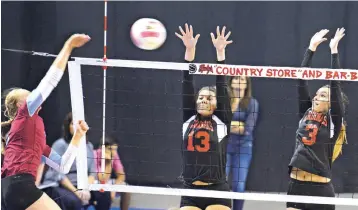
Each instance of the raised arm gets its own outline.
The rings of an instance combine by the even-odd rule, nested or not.
[[[328,29],[324,29],[314,34],[315,35],[311,38],[309,47],[305,52],[303,60],[301,64],[301,67],[310,67],[312,62],[312,58],[316,50],[320,43],[327,40],[327,39],[323,37],[328,33]],[[299,107],[299,114],[301,119],[305,113],[308,109],[312,107],[312,100],[311,100],[308,88],[308,84],[306,80],[298,80],[298,87]]]
[[[215,112],[215,115],[227,125],[231,124],[232,117],[232,113],[230,101],[230,97],[228,92],[227,81],[225,76],[216,76],[216,89],[217,95],[216,93],[217,103],[217,108]],[[210,34],[211,36],[212,41],[217,53],[217,63],[222,64],[226,63],[225,62],[225,49],[227,45],[232,43],[233,41],[232,40],[228,41],[227,40],[232,32],[229,32],[226,36],[225,33],[226,28],[225,25],[222,29],[221,34],[220,31],[219,26],[217,26],[216,31],[217,35],[216,39],[213,33]],[[230,126],[227,127],[230,129]]]
[[[330,83],[331,94],[330,95],[331,109],[331,113],[332,121],[334,125],[334,133],[333,137],[338,137],[338,135],[341,129],[342,125],[343,118],[345,110],[344,111],[344,106],[342,94],[342,90],[340,84],[340,82],[338,81],[331,80]],[[344,35],[345,30],[346,29],[342,28],[341,29],[337,29],[335,36],[331,41],[330,43],[331,53],[331,68],[334,69],[341,69],[340,64],[338,50],[338,44],[341,39]]]
[[[305,80],[298,79],[298,85],[299,113],[300,118],[302,118],[306,111],[311,107],[312,107],[312,102],[309,93],[308,86],[308,82]],[[304,55],[303,62],[302,60],[301,67],[310,67],[311,65],[312,58],[314,53],[314,51],[307,49]]]
[[[75,158],[76,158],[79,145],[82,138],[86,133],[88,129],[88,125],[83,121],[79,121],[76,125],[76,130],[68,147],[64,154],[62,156],[58,154],[55,150],[53,150],[48,146],[46,146],[46,148],[42,157],[42,162],[46,163],[48,165],[52,168],[59,172],[66,174],[69,172]]]
[[[185,122],[191,117],[196,114],[195,96],[193,82],[193,75],[190,75],[188,71],[183,71],[182,82],[182,99],[183,117],[183,121]],[[188,62],[193,62],[195,58],[196,46],[197,41],[201,34],[197,34],[194,39],[193,32],[193,28],[190,24],[190,28],[187,23],[186,25],[185,23],[185,33],[181,26],[179,26],[179,29],[181,33],[181,36],[179,33],[175,33],[177,37],[181,39],[183,43],[186,48],[185,55],[185,61]]]
[[[82,46],[90,40],[89,36],[82,34],[75,34],[70,37],[66,42],[45,76],[35,90],[34,89],[26,99],[29,115],[32,116],[36,112],[41,105],[47,98],[60,81],[64,73],[69,57],[74,49]]]

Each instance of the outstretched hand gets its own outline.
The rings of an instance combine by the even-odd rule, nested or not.
[[[91,38],[87,35],[83,34],[75,34],[71,36],[67,41],[67,42],[71,48],[77,48],[81,47],[89,41],[90,41]]]
[[[309,49],[312,51],[316,51],[317,47],[323,42],[327,40],[328,39],[323,37],[330,31],[327,29],[322,29],[322,30],[314,34],[310,41],[310,44]]]
[[[181,36],[179,33],[175,32],[175,35],[182,40],[184,45],[187,49],[191,49],[195,48],[198,40],[200,36],[200,34],[197,34],[194,39],[194,34],[192,25],[189,27],[187,23],[185,25],[185,31],[183,30],[181,26],[179,26],[179,29],[181,33]]]
[[[336,31],[334,38],[332,39],[331,40],[329,45],[331,49],[331,53],[338,53],[338,46],[339,42],[345,35],[345,29],[343,28],[338,28]]]
[[[229,32],[225,35],[226,26],[225,28],[225,25],[222,29],[221,34],[220,31],[219,26],[217,26],[216,31],[217,35],[216,39],[213,33],[210,34],[211,36],[212,41],[214,46],[218,52],[223,51],[226,47],[227,45],[232,43],[233,42],[232,40],[228,41],[227,40],[231,34],[231,31]]]

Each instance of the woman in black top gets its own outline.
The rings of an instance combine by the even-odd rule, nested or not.
[[[330,81],[330,84],[322,87],[317,91],[315,96],[312,101],[309,95],[307,81],[298,80],[299,107],[299,111],[301,119],[296,134],[296,147],[293,156],[289,165],[290,179],[288,194],[293,195],[320,196],[335,197],[335,193],[331,181],[332,173],[331,173],[333,161],[338,157],[342,150],[342,145],[346,140],[346,133],[343,119],[346,102],[346,97],[343,93],[339,81]],[[313,36],[310,43],[310,47],[306,50],[302,64],[302,67],[307,67],[311,65],[312,56],[321,42],[328,40],[324,37],[328,32],[328,30],[322,30]],[[344,29],[337,29],[335,36],[330,42],[331,54],[331,66],[334,70],[340,68],[338,53],[338,43],[344,35]],[[291,210],[293,209],[316,210],[331,210],[336,209],[334,205],[303,204],[301,203],[287,203],[287,208]]]
[[[184,187],[188,189],[216,190],[223,191],[229,191],[229,187],[226,181],[225,167],[226,165],[226,147],[229,133],[232,114],[230,106],[230,98],[227,91],[226,77],[222,76],[216,76],[216,87],[204,87],[200,89],[196,98],[194,97],[193,77],[188,71],[184,71],[182,87],[183,91],[183,149],[183,173]],[[226,210],[231,208],[231,200],[227,199],[205,198],[183,196],[181,200],[181,210],[195,210],[199,209],[206,210]],[[180,27],[181,34],[175,33],[183,42],[186,48],[185,59],[188,62],[192,62],[195,57],[195,47],[200,34],[193,38],[193,28],[185,23],[185,31]],[[225,26],[220,33],[219,27],[217,27],[217,38],[211,33],[212,41],[217,52],[217,63],[224,63],[225,59],[225,47],[233,41],[226,41],[230,35],[230,31],[225,37]]]

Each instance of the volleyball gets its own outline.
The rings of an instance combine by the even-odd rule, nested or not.
[[[134,45],[141,49],[146,50],[155,50],[161,47],[164,43],[166,39],[167,35],[166,29],[164,25],[159,21],[155,19],[149,18],[143,18],[138,20],[133,24],[131,28],[130,35],[132,41]]]

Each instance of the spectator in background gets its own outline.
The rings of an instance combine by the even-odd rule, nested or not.
[[[111,182],[111,178],[115,176],[114,184],[125,184],[125,172],[117,151],[118,147],[116,139],[107,135],[105,138],[105,173],[102,173],[101,168],[102,152],[101,147],[94,151],[94,155],[97,174],[98,181],[101,183],[106,183]],[[101,206],[100,203],[104,204],[108,202],[111,203],[115,198],[116,192],[91,192],[91,201],[89,202],[95,204],[96,209],[106,209],[106,206]],[[121,193],[121,199],[120,210],[129,210],[130,194],[126,193]],[[103,139],[100,141],[103,142]]]
[[[55,187],[50,187],[43,189],[46,193],[60,205],[58,197],[58,195],[61,195],[62,209],[69,209],[74,210],[81,209],[83,205],[87,205],[90,199],[90,192],[82,190],[80,191],[77,190],[77,171],[76,164],[73,164],[71,168],[69,173],[66,175],[59,173],[51,168],[46,171],[43,180],[42,185],[51,185],[56,184]],[[59,155],[63,155],[67,148],[74,132],[73,124],[72,119],[72,113],[68,113],[65,118],[63,124],[63,136],[59,139],[55,141],[52,147]],[[95,179],[94,174],[90,174],[95,172],[95,165],[93,157],[93,146],[91,142],[87,142],[87,153],[88,159],[87,159],[89,178],[88,176],[88,180],[90,184],[94,183]]]
[[[231,126],[231,132],[228,146],[227,147],[227,162],[226,173],[229,178],[231,173],[232,183],[232,190],[235,192],[244,192],[248,173],[252,157],[253,133],[258,116],[258,111],[259,105],[256,99],[252,97],[252,92],[251,81],[249,77],[241,76],[236,77],[231,77],[229,81],[229,91],[231,99],[231,105],[233,116]],[[243,207],[243,200],[234,200],[232,210],[241,210]]]

